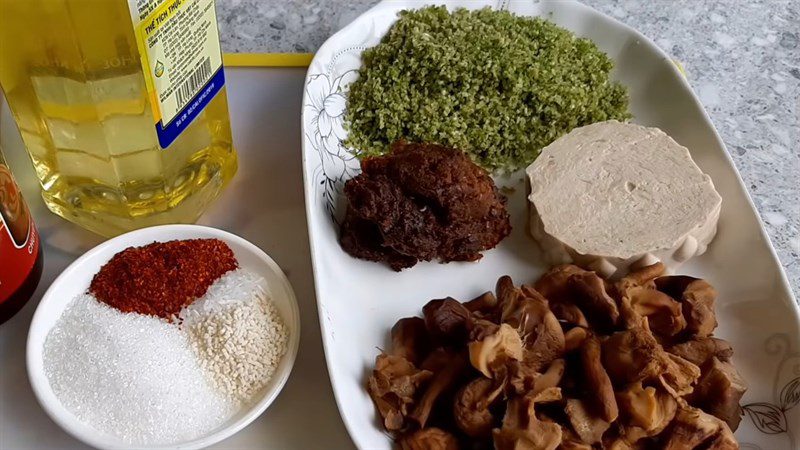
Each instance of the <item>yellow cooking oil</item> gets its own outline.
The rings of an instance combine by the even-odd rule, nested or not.
[[[179,64],[190,65],[201,59],[181,61],[207,43],[193,41],[204,33],[217,43],[209,52],[219,51],[213,0],[0,0],[0,82],[39,179],[45,202],[53,212],[99,234],[110,236],[145,226],[169,223],[193,223],[236,173],[237,159],[233,148],[225,87],[218,90],[197,114],[169,144],[162,147],[157,128],[158,116],[170,115],[179,104],[168,101],[185,102],[210,73],[181,66],[186,79],[181,86],[154,86],[169,73],[171,77]],[[155,37],[165,43],[144,58],[140,47]],[[183,98],[168,90],[183,88]],[[162,94],[165,103],[154,107]],[[180,111],[171,121],[181,121]],[[148,73],[148,58],[154,70]],[[133,31],[141,24],[139,36]]]

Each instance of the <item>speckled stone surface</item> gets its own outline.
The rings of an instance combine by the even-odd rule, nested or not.
[[[800,3],[796,0],[761,1],[741,0],[664,0],[648,2],[637,0],[585,0],[587,4],[640,30],[683,64],[689,80],[705,106],[732,156],[766,225],[770,237],[786,270],[796,297],[800,299]],[[313,52],[332,34],[377,2],[371,0],[218,0],[219,23],[224,50],[230,52]]]

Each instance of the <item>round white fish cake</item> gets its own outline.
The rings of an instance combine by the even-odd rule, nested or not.
[[[575,129],[543,149],[541,154],[527,169],[530,191],[530,232],[539,243],[548,261],[553,264],[574,262],[607,277],[621,277],[631,269],[661,261],[671,270],[692,257],[703,253],[715,235],[721,206],[721,199],[710,177],[702,172],[692,159],[688,150],[659,129],[610,120]]]

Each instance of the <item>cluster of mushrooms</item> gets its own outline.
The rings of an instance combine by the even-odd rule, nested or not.
[[[379,355],[367,387],[385,426],[403,450],[444,450],[467,449],[528,450],[739,449],[733,433],[743,415],[739,402],[747,386],[731,364],[732,348],[726,341],[711,336],[717,325],[714,309],[716,291],[707,281],[686,276],[663,276],[664,268],[660,263],[637,270],[613,283],[571,264],[554,267],[534,284],[516,287],[507,275],[498,280],[495,293],[488,292],[464,304],[451,298],[432,300],[423,309],[423,316],[400,319],[391,330],[391,348]]]

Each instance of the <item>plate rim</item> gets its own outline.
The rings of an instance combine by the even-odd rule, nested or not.
[[[327,368],[332,389],[339,413],[351,439],[358,448],[363,448],[358,434],[344,413],[345,409],[336,386],[340,382],[332,370],[331,334],[327,328],[324,308],[318,281],[317,252],[314,226],[310,220],[312,209],[316,204],[313,182],[310,178],[308,157],[309,153],[306,136],[305,120],[308,91],[304,89],[301,110],[301,144],[305,203],[311,261],[318,316]],[[757,209],[736,165],[711,118],[686,77],[676,64],[670,64],[670,72],[680,80],[680,86],[690,93],[693,103],[698,107],[703,119],[713,132],[713,136],[717,143],[723,150],[725,164],[732,168],[738,186],[744,194],[750,210],[756,217],[760,234],[768,244],[770,255],[778,269],[781,285],[788,294],[789,309],[793,311],[796,324],[800,330],[800,307],[790,284],[784,268],[779,259],[774,245],[767,232],[762,218]],[[322,44],[309,65],[304,81],[303,87],[308,86],[314,68],[321,60],[321,51],[333,46],[352,26],[385,9],[394,8],[403,9],[424,7],[430,5],[443,5],[450,6],[459,1],[445,0],[383,0],[355,18],[330,37]],[[541,4],[554,3],[567,4],[571,8],[581,9],[608,21],[639,39],[641,43],[666,60],[675,61],[651,39],[636,29],[619,20],[576,0],[541,0]],[[519,0],[506,0],[501,2],[503,7],[515,3]]]

